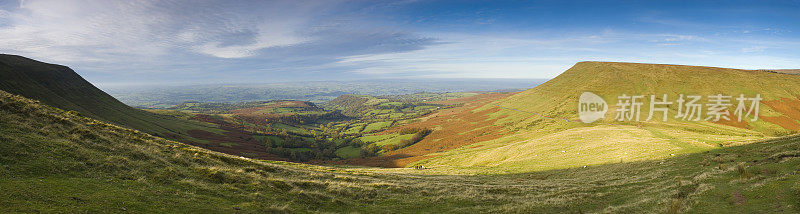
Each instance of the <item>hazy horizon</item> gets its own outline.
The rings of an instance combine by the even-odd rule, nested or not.
[[[312,80],[304,81],[300,80],[288,81],[256,82],[240,81],[242,82],[210,82],[206,83],[188,82],[175,82],[169,83],[157,82],[153,83],[137,82],[115,83],[105,82],[107,83],[91,83],[102,90],[110,89],[132,89],[136,90],[141,89],[145,90],[149,88],[156,87],[169,88],[169,87],[214,86],[248,86],[271,85],[287,84],[310,83],[315,83],[319,82],[324,83],[338,83],[369,82],[395,81],[406,82],[434,82],[469,81],[478,81],[483,80],[501,82],[507,81],[510,82],[544,82],[550,79],[540,78],[523,78],[519,79],[513,78],[366,78],[362,79],[349,79],[327,80]]]
[[[421,93],[478,92],[503,92],[520,91],[532,88],[546,81],[546,79],[460,79],[392,79],[317,81],[305,81],[270,83],[213,84],[128,86],[109,87],[97,86],[124,103],[135,107],[154,108],[161,108],[170,107],[185,102],[235,103],[274,100],[296,100],[323,103],[334,99],[341,95],[350,94],[379,96],[384,95],[397,95]]]

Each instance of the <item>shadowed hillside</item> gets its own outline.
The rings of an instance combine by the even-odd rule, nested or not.
[[[1,54],[0,59],[0,90],[38,100],[48,105],[67,110],[73,110],[83,115],[104,121],[109,122],[161,136],[178,140],[184,140],[197,141],[186,134],[188,130],[206,130],[214,132],[221,132],[215,126],[183,120],[168,116],[155,114],[130,107],[120,102],[111,96],[100,90],[84,79],[71,69],[65,66],[45,63],[19,56]]]

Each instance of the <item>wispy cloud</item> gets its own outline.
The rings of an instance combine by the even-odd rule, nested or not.
[[[338,2],[294,2],[286,1],[264,2],[251,5],[202,1],[133,1],[36,0],[25,2],[24,7],[4,13],[9,26],[0,29],[4,44],[0,44],[2,50],[17,52],[58,61],[117,60],[123,55],[133,59],[162,57],[170,54],[174,51],[188,50],[203,54],[224,58],[252,57],[257,50],[271,47],[292,45],[307,41],[302,35],[298,35],[297,30],[303,28],[314,16],[299,16],[294,14],[311,14],[332,6]]]
[[[722,37],[703,37],[694,35],[651,33],[604,30],[593,33],[576,34],[519,32],[512,34],[485,34],[480,36],[468,34],[434,34],[443,43],[430,46],[425,49],[411,52],[348,56],[335,64],[352,68],[352,72],[361,74],[382,75],[394,74],[399,75],[431,77],[518,78],[531,78],[554,77],[578,61],[620,61],[714,66],[753,69],[769,67],[795,67],[800,66],[797,62],[792,62],[792,57],[759,55],[770,47],[779,47],[783,49],[800,46],[792,43],[778,40],[767,42],[757,39],[746,39]]]
[[[301,61],[324,63],[349,54],[362,54],[416,50],[430,44],[432,40],[394,29],[362,29],[356,23],[345,20],[330,21],[346,12],[348,1],[207,1],[185,0],[153,1],[58,0],[30,0],[24,2],[24,7],[14,8],[3,8],[0,12],[0,52],[19,54],[43,60],[110,72],[128,72],[132,70],[154,70],[175,68],[167,65],[216,62],[221,63],[218,59],[262,60],[264,66],[282,66],[291,68],[289,64],[280,65],[280,61]],[[204,65],[194,66],[184,66],[181,70],[197,70],[201,72],[209,67]],[[249,69],[258,70],[258,65]]]
[[[464,2],[459,4],[437,1],[388,1],[327,0],[277,1],[151,0],[128,1],[83,0],[0,0],[0,52],[23,55],[45,61],[69,65],[94,82],[244,82],[250,82],[377,77],[472,77],[551,78],[576,62],[588,60],[647,62],[746,68],[800,68],[800,41],[792,31],[797,31],[793,20],[792,10],[779,10],[767,17],[739,6],[734,9],[750,18],[728,21],[731,13],[717,10],[726,6],[697,4],[670,11],[658,3],[637,3],[622,9],[601,4],[588,4],[584,7],[556,2],[494,4],[490,2]],[[776,21],[773,16],[785,17]],[[600,16],[585,11],[599,12]]]

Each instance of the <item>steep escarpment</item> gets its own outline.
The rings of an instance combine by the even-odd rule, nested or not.
[[[75,111],[89,117],[111,123],[178,140],[191,140],[186,133],[189,130],[202,130],[215,129],[215,127],[199,123],[156,114],[133,108],[124,104],[88,82],[69,67],[41,62],[19,56],[2,54],[0,58],[0,90],[40,101],[45,104],[62,109]]]

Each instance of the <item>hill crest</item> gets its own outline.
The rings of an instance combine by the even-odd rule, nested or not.
[[[697,66],[607,62],[580,62],[557,77],[538,86],[492,102],[475,109],[471,112],[492,112],[486,120],[495,120],[492,125],[509,134],[471,144],[453,150],[430,154],[427,158],[413,164],[462,166],[467,167],[490,167],[511,172],[519,172],[639,160],[660,159],[680,154],[701,152],[717,148],[748,143],[763,139],[797,133],[800,128],[800,76],[760,71]],[[707,121],[690,121],[675,117],[679,104],[666,105],[668,114],[667,121],[655,120],[647,121],[651,94],[660,97],[667,95],[669,100],[675,102],[681,94],[701,96],[703,108],[707,110],[708,96],[720,94],[753,97],[758,94],[761,98],[758,121],[752,122],[753,116],[745,117],[743,122]],[[590,124],[580,123],[578,111],[579,97],[585,92],[592,92],[602,98],[608,105],[608,110],[602,119]],[[621,95],[643,95],[640,121],[617,121],[615,117]],[[439,128],[448,130],[454,124],[443,124]],[[732,106],[728,111],[733,112],[736,106]]]
[[[95,119],[135,129],[155,135],[190,143],[203,142],[186,133],[190,130],[204,130],[222,132],[216,126],[148,112],[128,106],[96,87],[67,66],[46,63],[15,55],[0,54],[0,90],[42,102],[47,105],[66,110],[71,110]]]

